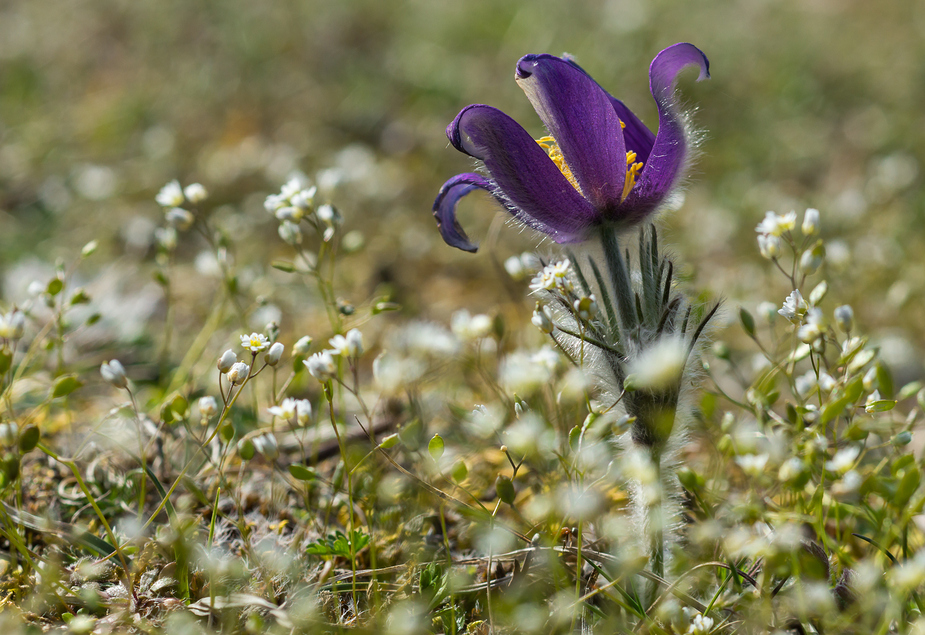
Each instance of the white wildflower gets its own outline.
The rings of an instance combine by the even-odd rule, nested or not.
[[[769,454],[749,454],[736,457],[735,461],[747,475],[757,478],[764,474],[765,469],[769,460]]]
[[[303,217],[303,212],[300,208],[293,206],[284,206],[275,210],[274,214],[277,219],[281,221],[287,221],[293,223],[299,223]]]
[[[195,204],[203,201],[208,198],[208,192],[204,186],[199,183],[192,183],[184,188],[183,193],[188,201]]]
[[[159,227],[155,229],[155,239],[162,249],[168,252],[173,251],[177,245],[177,232],[175,227],[171,226]]]
[[[531,322],[542,332],[546,334],[552,333],[554,327],[548,307],[537,303],[531,319]]]
[[[825,372],[821,372],[819,377],[817,383],[821,391],[827,393],[832,391],[837,385],[837,381],[832,376]]]
[[[778,237],[794,228],[796,223],[796,212],[792,211],[785,215],[777,215],[772,211],[768,211],[765,217],[760,224],[756,227],[755,231],[761,234],[766,234]]]
[[[798,338],[804,343],[811,344],[820,338],[824,334],[825,326],[821,309],[813,308],[805,313],[805,323],[798,329],[797,334]]]
[[[165,219],[170,226],[182,231],[188,230],[192,225],[194,221],[194,217],[192,213],[185,209],[178,207],[171,207],[165,213]]]
[[[837,451],[831,460],[825,463],[825,468],[830,471],[840,474],[844,474],[855,465],[854,464],[860,453],[860,448],[856,446],[848,446]]]
[[[310,374],[321,382],[325,382],[331,379],[336,375],[337,367],[332,354],[336,351],[325,350],[314,354],[302,363],[308,368]]]
[[[488,315],[482,314],[471,315],[467,310],[463,309],[454,313],[451,320],[451,329],[457,337],[464,341],[473,341],[488,336],[492,328],[492,320]]]
[[[355,328],[348,331],[345,336],[348,353],[353,357],[359,357],[365,351],[362,332]]]
[[[633,376],[632,383],[634,387],[652,390],[658,390],[678,385],[688,357],[687,347],[679,337],[667,336],[661,338],[629,362],[627,369],[628,374]]]
[[[296,224],[287,220],[281,222],[278,228],[278,233],[281,239],[288,244],[294,246],[298,245],[302,243],[302,235],[301,228]]]
[[[759,249],[762,256],[767,259],[774,260],[780,256],[781,252],[781,244],[780,239],[778,236],[766,234],[759,234],[758,239]]]
[[[798,394],[804,397],[810,394],[817,385],[817,380],[814,371],[809,371],[794,380],[796,390]]]
[[[306,211],[310,210],[314,204],[314,200],[317,190],[317,186],[313,186],[310,188],[301,190],[292,196],[290,200],[291,204],[301,210]]]
[[[525,277],[526,273],[522,260],[519,256],[512,256],[504,261],[504,267],[509,276],[516,281],[520,281]]]
[[[0,315],[0,339],[4,339],[13,341],[18,340],[23,337],[25,326],[25,314],[21,311],[15,309],[8,313]]]
[[[267,460],[272,461],[279,457],[279,452],[277,440],[272,434],[265,434],[252,439],[252,442],[256,451],[265,457]]]
[[[261,352],[269,348],[270,343],[267,337],[262,334],[254,332],[249,335],[241,335],[240,338],[242,347],[253,353]]]
[[[156,202],[163,207],[175,207],[181,205],[184,201],[184,194],[179,182],[175,179],[162,187],[155,198]]]
[[[312,411],[311,404],[308,400],[302,399],[286,398],[279,406],[275,406],[268,409],[269,413],[286,421],[297,422],[303,425],[309,421]]]
[[[586,321],[590,321],[596,317],[598,313],[598,307],[594,295],[592,295],[579,299],[574,302],[574,309],[580,319]]]
[[[693,635],[706,635],[710,633],[713,627],[714,621],[712,618],[704,616],[698,613],[698,614],[694,616],[688,629],[687,633]]]
[[[288,200],[302,190],[302,183],[298,177],[293,177],[283,185],[280,191],[280,196]]]
[[[278,194],[272,194],[267,196],[264,202],[264,207],[267,212],[274,214],[279,209],[287,205],[287,200]]]
[[[100,370],[103,379],[115,387],[121,389],[127,387],[127,379],[125,373],[125,369],[118,360],[114,359],[102,364]]]
[[[799,324],[808,307],[799,290],[794,290],[787,298],[783,304],[782,308],[778,310],[778,314],[784,317],[794,324]]]

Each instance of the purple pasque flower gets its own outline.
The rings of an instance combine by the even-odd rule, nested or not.
[[[550,134],[536,141],[522,126],[496,108],[478,103],[464,108],[447,128],[447,135],[454,147],[482,162],[488,174],[470,173],[458,174],[443,184],[432,209],[445,243],[474,253],[478,246],[470,241],[456,218],[456,207],[460,199],[475,189],[485,189],[519,221],[561,243],[582,242],[592,228],[606,223],[629,227],[642,221],[660,207],[681,179],[690,150],[687,128],[675,96],[674,83],[679,71],[692,64],[700,67],[699,81],[709,77],[709,63],[705,55],[692,44],[679,43],[662,50],[654,59],[649,68],[650,88],[659,112],[659,131],[655,135],[619,100],[610,95],[573,61],[545,54],[524,56],[517,64],[515,77]]]

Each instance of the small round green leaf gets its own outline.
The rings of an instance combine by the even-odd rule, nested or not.
[[[428,445],[428,451],[435,462],[439,460],[443,456],[445,448],[445,442],[439,434],[435,434],[429,442]]]

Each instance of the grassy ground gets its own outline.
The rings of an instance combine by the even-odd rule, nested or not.
[[[0,5],[0,288],[2,508],[0,516],[0,622],[12,628],[83,632],[166,631],[567,632],[760,632],[765,629],[841,632],[919,632],[923,500],[917,454],[925,301],[922,163],[925,159],[925,11],[917,2],[547,1],[144,2],[31,0]],[[681,208],[658,219],[663,248],[671,251],[680,293],[700,308],[722,298],[696,371],[684,374],[686,425],[665,499],[681,485],[681,529],[666,544],[669,564],[656,575],[632,509],[645,475],[620,441],[630,423],[611,410],[594,372],[580,372],[530,321],[537,296],[503,264],[524,251],[559,260],[556,246],[510,224],[488,197],[471,196],[460,208],[461,222],[482,247],[474,257],[443,245],[429,211],[440,184],[471,164],[448,144],[443,130],[464,105],[483,102],[502,108],[539,138],[544,130],[512,76],[516,59],[529,52],[569,53],[654,128],[657,119],[645,72],[655,53],[678,40],[696,43],[712,61],[709,83],[683,75],[679,87],[699,132],[700,152]],[[300,245],[287,244],[263,203],[294,175],[318,187]],[[191,228],[171,236],[155,195],[172,179],[207,187]],[[825,348],[801,349],[796,327],[775,314],[795,286],[825,317]],[[799,212],[778,268],[760,255],[754,229],[768,209],[783,214]],[[302,362],[356,327],[364,347],[335,357],[335,370],[318,381]],[[280,364],[271,367],[239,342],[253,331],[285,345]],[[234,385],[214,365],[226,348],[260,374]],[[801,280],[789,267],[820,238],[827,252],[820,270]],[[272,413],[287,398],[309,400],[308,419]],[[820,233],[804,237],[799,227],[806,207],[820,209]],[[100,376],[100,364],[119,359],[129,382]],[[847,333],[834,314],[840,305],[853,306],[854,326]]]

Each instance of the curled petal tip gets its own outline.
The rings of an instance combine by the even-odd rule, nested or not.
[[[447,244],[458,249],[472,253],[476,252],[479,246],[475,243],[471,242],[456,217],[456,207],[460,199],[475,189],[483,189],[491,192],[491,185],[489,181],[477,173],[467,173],[457,175],[448,180],[441,188],[435,200],[433,207],[433,213],[442,237]]]

